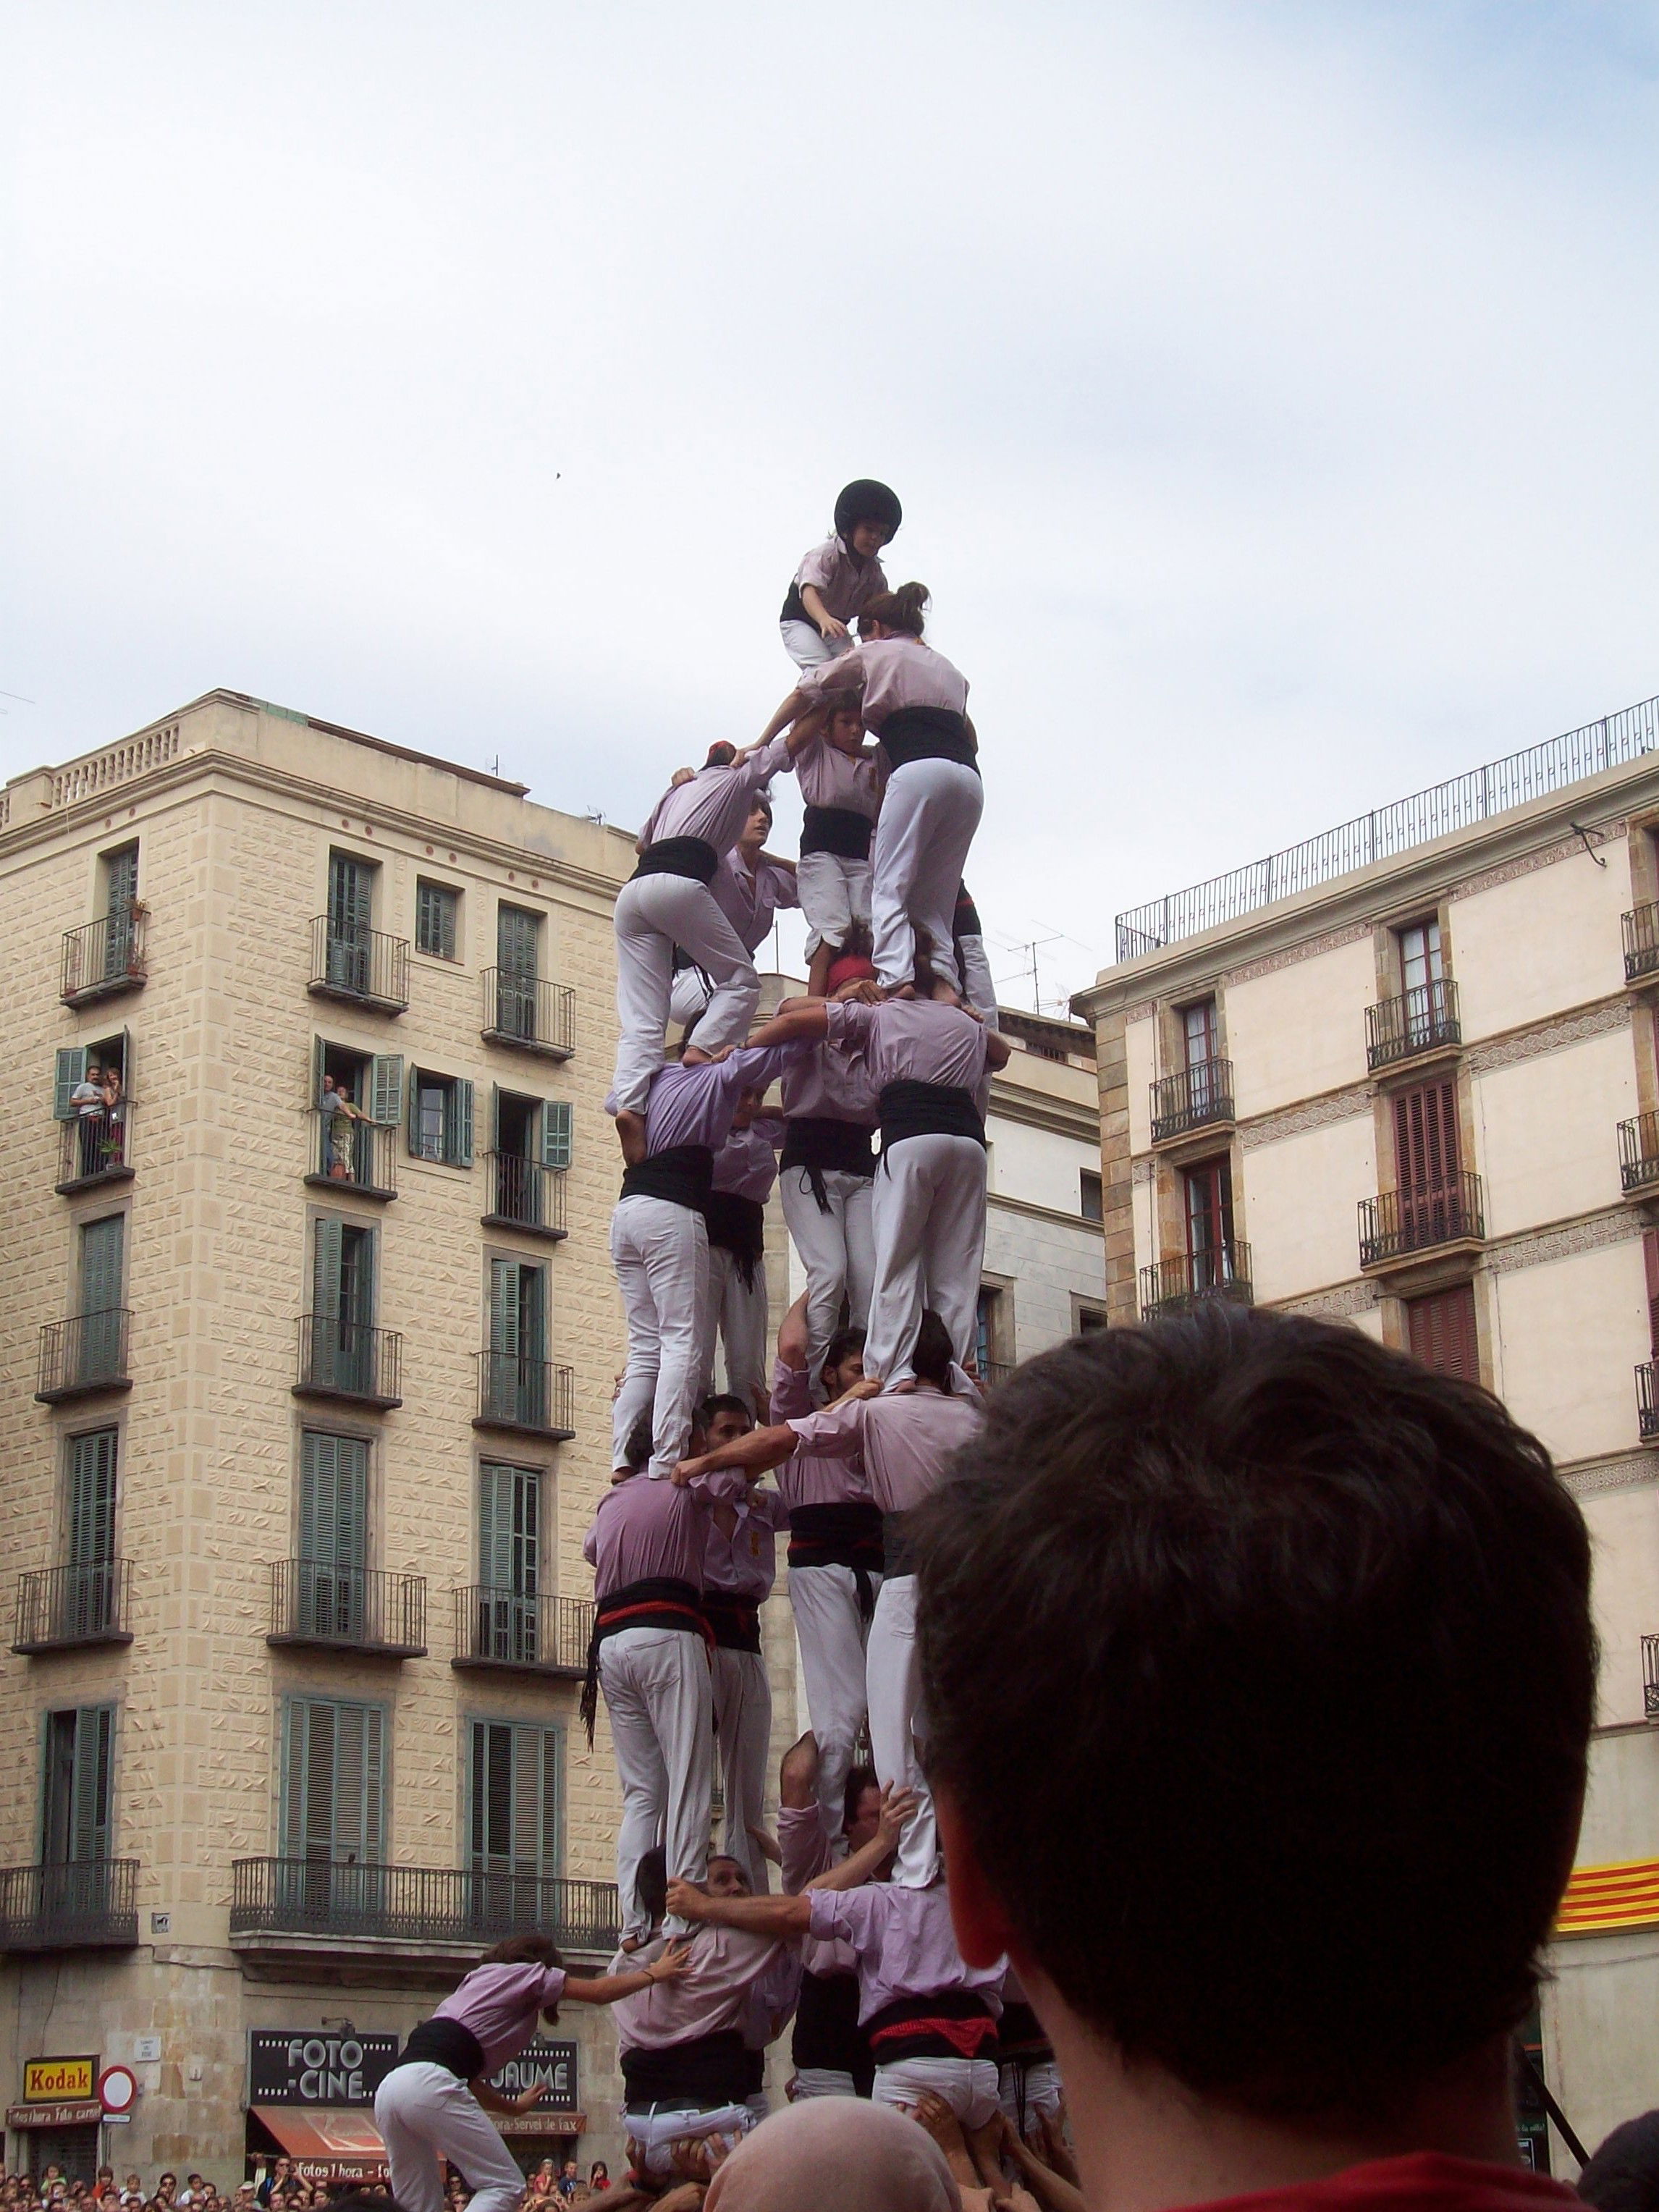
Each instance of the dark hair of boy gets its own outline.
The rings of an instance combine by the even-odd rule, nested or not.
[[[696,1419],[705,1431],[718,1416],[724,1413],[736,1415],[744,1419],[751,1430],[755,1425],[753,1408],[742,1397],[728,1393],[714,1393],[704,1398],[696,1408]]]
[[[1579,2173],[1575,2186],[1580,2197],[1598,2212],[1659,2212],[1659,2111],[1650,2111],[1619,2125],[1604,2140]]]
[[[1543,1448],[1486,1392],[1388,1350],[1356,1329],[1212,1304],[1189,1317],[1080,1337],[1029,1363],[989,1401],[985,1430],[913,1521],[920,1557],[919,1638],[932,1778],[981,1891],[1068,2009],[1131,2069],[1150,2061],[1188,2090],[1248,2115],[1376,2121],[1523,2018],[1576,1845],[1595,1686],[1587,1529]]]

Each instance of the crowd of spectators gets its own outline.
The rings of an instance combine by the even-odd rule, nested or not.
[[[138,2172],[130,2172],[121,2179],[112,2167],[100,2167],[93,2180],[67,2176],[57,2164],[46,2163],[38,2175],[9,2172],[0,2165],[0,2212],[308,2212],[360,2187],[360,2184],[308,2180],[295,2172],[292,2160],[279,2155],[235,2187],[224,2191],[198,2172],[187,2172],[182,2183],[171,2168],[158,2174],[150,2190]],[[527,2177],[519,2212],[562,2212],[563,2206],[586,2203],[611,2189],[608,2169],[601,2160],[583,2169],[573,2160],[561,2163],[547,2157]],[[459,2177],[452,2175],[447,2193],[453,2212],[464,2212],[470,2194]]]

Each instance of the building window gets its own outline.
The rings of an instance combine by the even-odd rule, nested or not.
[[[127,1164],[128,1094],[131,1089],[132,1051],[129,1034],[125,1029],[93,1044],[58,1048],[55,1060],[53,1112],[56,1121],[76,1125],[69,1152],[64,1155],[64,1180],[104,1174]]]
[[[1477,1383],[1480,1381],[1473,1284],[1464,1283],[1443,1291],[1405,1301],[1408,1347],[1413,1356],[1429,1367]]]
[[[470,1081],[416,1069],[410,1074],[408,1109],[408,1146],[412,1157],[462,1167],[471,1167],[473,1156],[473,1085]]]
[[[366,1568],[368,1564],[368,1452],[364,1440],[307,1430],[301,1438],[297,1592],[300,1616],[295,1626],[304,1634],[359,1639],[364,1632]]]
[[[115,1522],[117,1492],[118,1430],[110,1428],[72,1437],[69,1441],[68,1564],[76,1568],[92,1571],[106,1569],[115,1557]]]
[[[1218,1287],[1234,1279],[1234,1229],[1230,1158],[1224,1155],[1185,1170],[1182,1177],[1185,1240],[1190,1290],[1200,1292]]]
[[[536,1469],[486,1462],[480,1467],[479,1581],[485,1589],[521,1598],[536,1597],[539,1583],[540,1473]]]
[[[422,953],[452,962],[457,960],[458,929],[459,896],[453,888],[422,879],[416,883],[416,948]]]
[[[1104,1329],[1108,1327],[1108,1317],[1104,1309],[1080,1303],[1075,1308],[1075,1334],[1085,1334]]]
[[[497,947],[497,967],[502,975],[533,980],[538,973],[538,950],[541,915],[532,911],[503,903],[498,907]]]
[[[1103,1223],[1103,1178],[1099,1172],[1083,1169],[1079,1175],[1079,1210],[1082,1218],[1091,1223]]]
[[[473,1873],[539,1880],[557,1876],[561,1862],[561,1732],[555,1729],[502,1721],[475,1720],[471,1724],[469,1790],[469,1859]]]
[[[1446,1079],[1395,1094],[1391,1101],[1396,1155],[1396,1178],[1403,1225],[1407,1226],[1424,1206],[1443,1201],[1458,1187],[1459,1152],[1455,1080]]]
[[[1212,996],[1181,1009],[1185,1067],[1189,1070],[1205,1066],[1218,1056],[1218,1023],[1216,1000]]]
[[[125,1243],[125,1215],[113,1215],[85,1224],[80,1230],[78,1313],[80,1316],[78,1376],[83,1382],[120,1374],[124,1360],[122,1298]]]
[[[104,969],[106,976],[112,978],[125,974],[131,966],[134,947],[134,915],[137,902],[138,845],[134,842],[101,856],[100,864],[107,923]]]
[[[1400,929],[1397,937],[1403,993],[1422,992],[1426,1001],[1433,986],[1444,980],[1440,927],[1437,918],[1430,918]]]
[[[385,1711],[380,1705],[296,1697],[283,1700],[280,1830],[283,1858],[337,1863],[380,1863],[384,1856],[385,1786]]]
[[[41,1857],[49,1865],[106,1860],[111,1856],[112,1744],[115,1708],[106,1705],[48,1711],[45,1717],[46,1733],[41,1809]]]
[[[976,1300],[975,1352],[980,1378],[985,1382],[1000,1380],[1012,1364],[1009,1302],[1003,1287],[996,1285],[981,1285]]]

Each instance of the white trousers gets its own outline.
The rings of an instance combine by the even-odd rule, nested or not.
[[[793,617],[781,621],[780,626],[783,644],[792,660],[803,671],[817,667],[851,649],[856,641],[851,632],[843,638],[825,639],[814,623]]]
[[[666,1477],[686,1452],[699,1389],[708,1286],[708,1230],[702,1212],[656,1197],[637,1194],[621,1199],[612,1212],[611,1252],[627,1320],[629,1346],[626,1367],[613,1408],[612,1468],[624,1466],[629,1437],[641,1419],[648,1414],[653,1421],[653,1454],[648,1468],[653,1478]]]
[[[676,1029],[681,1030],[699,1020],[711,1000],[713,987],[699,969],[687,968],[675,972],[672,980],[670,1006],[670,1020]]]
[[[391,2195],[404,2212],[447,2212],[441,2156],[459,2169],[472,2191],[471,2202],[486,2212],[514,2212],[525,2189],[524,2178],[507,2146],[465,2081],[434,2062],[416,2062],[395,2068],[383,2081],[374,2098],[374,2119],[389,2155]]]
[[[700,1395],[706,1395],[714,1389],[717,1337],[724,1347],[725,1389],[749,1406],[758,1422],[767,1421],[769,1397],[768,1367],[768,1290],[763,1257],[755,1262],[753,1285],[746,1285],[734,1255],[725,1248],[709,1245],[707,1258],[708,1276],[699,1359]]]
[[[739,1043],[745,1038],[758,1001],[758,978],[751,958],[706,885],[693,878],[668,873],[632,878],[618,894],[615,911],[619,1036],[613,1086],[619,1109],[644,1112],[652,1075],[663,1063],[664,1037],[671,1008],[673,950],[678,945],[709,975],[716,988],[696,1041],[707,1050]]]
[[[915,1576],[888,1576],[878,1594],[866,1645],[866,1692],[872,1758],[880,1783],[902,1784],[917,1792],[918,1805],[903,1831],[890,1880],[901,1887],[929,1887],[938,1872],[939,1856],[934,1808],[916,1741],[924,1731],[915,1630]]]
[[[879,982],[889,990],[911,981],[915,964],[915,932],[927,931],[935,966],[948,975],[954,971],[953,927],[956,902],[969,848],[982,811],[983,793],[979,773],[960,762],[932,757],[908,762],[895,771],[886,787],[873,840],[872,906],[875,963]]]
[[[851,1568],[833,1565],[789,1569],[788,1585],[811,1729],[820,1754],[817,1785],[822,1823],[834,1857],[840,1857],[847,1780],[854,1762],[856,1741],[867,1714],[866,1651],[867,1627],[859,1608],[856,1578]],[[879,1592],[881,1576],[871,1575],[869,1580]]]
[[[982,2128],[998,2112],[998,2069],[991,2060],[925,2057],[896,2061],[875,2068],[872,2102],[912,2107],[928,2092],[940,2097],[951,2108],[964,2129]]]
[[[797,866],[797,886],[800,906],[808,930],[805,947],[809,959],[823,943],[841,948],[854,921],[870,924],[872,909],[872,862],[821,852],[801,854]]]
[[[798,2102],[824,2097],[856,2098],[858,2092],[853,2075],[844,2069],[817,2068],[797,2069],[790,2085],[791,2101]]]
[[[600,1645],[599,1677],[609,1717],[623,1803],[617,1839],[617,1876],[623,1935],[644,1934],[650,1924],[635,1896],[639,1863],[647,1850],[664,1844],[669,1876],[701,1882],[707,1872],[713,1772],[713,1704],[709,1662],[702,1636],[659,1627],[644,1626],[621,1631]]]
[[[769,1863],[749,1831],[763,1822],[772,1712],[771,1693],[763,1656],[716,1647],[711,1656],[714,1715],[724,1803],[722,1851],[744,1866],[755,1894],[769,1891]]]
[[[677,2173],[676,2152],[680,2144],[720,2137],[727,2152],[758,2124],[759,2115],[745,2104],[701,2109],[663,2109],[654,2106],[645,2112],[623,2112],[623,2125],[635,2170],[659,2179],[671,2179]]]
[[[969,1005],[983,1017],[987,1028],[994,1030],[1000,1028],[995,987],[981,935],[966,934],[957,939],[963,987]]]
[[[1023,2136],[1035,2118],[1042,2116],[1058,2120],[1063,2106],[1064,2091],[1057,2063],[1049,2059],[1023,2065],[1005,2061],[1000,2068],[999,2100],[1002,2111]]]
[[[969,1364],[975,1343],[977,1305],[985,1239],[987,1164],[986,1148],[970,1137],[929,1133],[902,1139],[887,1148],[873,1180],[872,1213],[875,1273],[864,1361],[865,1371],[892,1384],[913,1375],[913,1355],[922,1313],[931,1308],[950,1334],[954,1358],[964,1367]]]
[[[873,1179],[836,1170],[819,1171],[830,1212],[820,1211],[807,1169],[792,1168],[780,1176],[780,1191],[786,1224],[806,1273],[807,1370],[815,1379],[826,1347],[839,1326],[842,1297],[846,1297],[852,1323],[867,1327],[875,1263],[872,1212]]]

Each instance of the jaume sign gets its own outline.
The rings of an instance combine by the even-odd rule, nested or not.
[[[388,2033],[339,2034],[256,2029],[249,2031],[249,2101],[250,2105],[337,2107],[369,2106],[399,2048],[398,2037]]]

